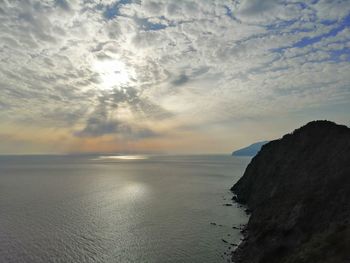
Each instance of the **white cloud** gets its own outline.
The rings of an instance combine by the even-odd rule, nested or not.
[[[329,33],[340,27],[344,18],[350,13],[350,7],[347,1],[319,1],[314,5],[312,0],[303,2],[270,0],[266,1],[248,0],[240,1],[174,1],[156,0],[121,2],[109,0],[83,1],[28,1],[1,1],[0,6],[0,76],[1,82],[0,119],[15,122],[22,122],[29,119],[38,125],[65,126],[73,131],[88,129],[89,123],[103,104],[109,104],[104,109],[105,118],[101,122],[108,131],[118,133],[116,122],[135,130],[157,129],[157,121],[168,119],[185,126],[190,124],[194,118],[199,125],[248,117],[268,116],[277,112],[306,108],[312,105],[330,105],[349,101],[349,58],[341,51],[350,47],[349,28],[340,29],[335,33]],[[122,73],[99,72],[94,66],[101,57],[122,65]],[[114,78],[103,77],[115,82],[106,90],[100,80],[102,74],[114,74]],[[132,91],[127,99],[119,92],[128,88]],[[120,121],[121,112],[126,109],[130,113]],[[94,122],[94,130],[100,132],[98,122]],[[125,77],[123,82],[117,82],[120,75]],[[328,19],[336,22],[324,23]]]

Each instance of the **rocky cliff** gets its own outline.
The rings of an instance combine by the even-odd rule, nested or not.
[[[245,263],[297,263],[350,262],[350,128],[327,121],[313,121],[278,140],[272,141],[263,146],[260,152],[252,159],[243,176],[231,189],[236,195],[235,200],[248,206],[251,216],[244,232],[244,240],[233,254],[233,261]]]

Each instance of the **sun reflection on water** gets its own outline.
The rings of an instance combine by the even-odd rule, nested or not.
[[[96,159],[99,160],[143,160],[148,159],[148,157],[143,155],[118,155],[114,156],[100,156]]]
[[[147,194],[148,190],[145,184],[134,182],[132,183],[130,183],[122,188],[120,193],[122,197],[129,199],[133,199],[135,202],[138,198],[145,197]]]

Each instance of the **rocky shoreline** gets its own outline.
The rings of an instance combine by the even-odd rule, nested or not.
[[[278,140],[272,141],[263,146],[260,152],[255,156],[247,167],[243,176],[231,189],[235,195],[234,200],[239,203],[247,206],[247,212],[252,213],[246,227],[242,232],[244,238],[242,242],[232,254],[232,261],[238,263],[298,263],[302,262],[333,263],[350,263],[350,128],[327,121],[313,121]]]

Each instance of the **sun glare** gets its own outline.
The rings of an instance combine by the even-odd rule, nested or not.
[[[143,160],[148,159],[147,156],[141,155],[118,155],[116,156],[101,156],[96,160]]]
[[[101,61],[97,61],[93,64],[93,68],[99,75],[101,88],[104,89],[110,89],[116,86],[119,86],[127,84],[130,80],[127,68],[123,62],[116,60],[103,60]]]

